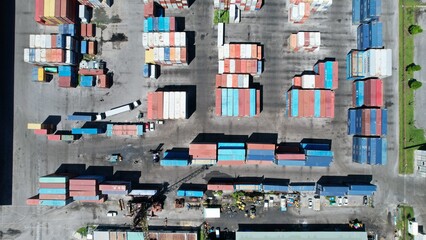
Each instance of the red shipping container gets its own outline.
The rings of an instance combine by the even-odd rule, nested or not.
[[[380,135],[378,136],[382,135],[382,113],[381,109],[380,109],[376,111],[376,134],[374,135]]]
[[[216,88],[222,87],[222,75],[218,74],[216,74],[215,80],[216,82],[216,86],[215,84]]]
[[[229,47],[229,52],[230,50],[229,54],[229,58],[234,59],[236,58],[235,51],[235,44],[230,44]]]
[[[40,194],[39,197],[40,200],[65,200],[69,198],[68,194],[64,195],[66,194]]]
[[[306,157],[305,154],[291,153],[278,153],[280,154],[276,154],[276,159],[280,160],[284,159],[299,160],[305,160]]]
[[[245,101],[244,112],[244,116],[249,116],[250,114],[250,90],[248,89],[244,89]]]
[[[96,185],[76,185],[70,184],[69,189],[75,191],[96,191],[98,190],[98,186]]]
[[[256,115],[260,114],[260,101],[261,103],[260,98],[261,98],[260,94],[260,90],[256,90]]]
[[[239,109],[238,116],[240,117],[244,116],[244,110],[245,98],[244,89],[239,89],[238,92],[239,99],[238,100],[238,111]]]
[[[48,134],[48,130],[46,129],[35,129],[34,132],[34,134],[39,135],[47,135]]]
[[[42,24],[44,24],[44,19],[43,21],[42,17],[44,14],[44,0],[35,0],[35,6],[34,19],[37,23]]]
[[[255,165],[271,165],[276,164],[272,161],[268,161],[252,160],[248,160],[247,159],[246,164]]]
[[[61,17],[61,0],[54,0],[55,4],[54,14],[54,18],[53,18],[56,23],[59,24],[65,23],[65,22]]]
[[[158,119],[158,99],[156,91],[153,95],[153,99],[152,97],[153,103],[153,109],[152,113],[153,119]]]
[[[99,193],[96,191],[70,191],[69,194],[71,197],[78,196],[95,196]]]
[[[338,87],[338,62],[336,61],[334,62],[333,63],[333,76],[332,74],[333,80],[333,88],[331,89],[337,89]]]
[[[234,88],[238,88],[238,75],[237,74],[233,74],[232,77],[232,87]]]
[[[31,197],[26,200],[26,204],[29,205],[39,205],[39,195],[34,195],[36,196]]]
[[[181,49],[181,62],[183,63],[187,63],[187,51],[186,47],[182,48]]]
[[[67,184],[57,183],[39,183],[39,188],[67,188]]]
[[[80,186],[84,185],[85,186],[96,186],[97,184],[97,180],[95,179],[71,179],[69,180],[70,186],[71,188],[71,185],[78,186],[76,185]]]
[[[154,3],[155,2],[151,1],[145,4],[144,5],[144,17],[146,18],[151,17],[155,17],[154,12],[155,14],[154,9]]]
[[[105,71],[105,69],[79,69],[78,72],[79,75],[87,75],[94,76],[103,74],[107,73]]]
[[[159,102],[158,107],[158,119],[163,119],[163,115],[164,103],[164,93],[162,92],[158,92],[157,96],[158,98],[158,104]]]
[[[241,58],[241,44],[237,44],[233,45],[234,47],[234,54],[235,54],[234,58],[239,59]]]
[[[335,96],[334,91],[326,91],[329,93],[330,99],[329,112],[329,116],[330,118],[334,118],[334,112],[335,100]]]
[[[97,79],[98,87],[103,88],[110,88],[110,84],[109,79],[106,74],[100,74],[102,75],[97,75]]]
[[[276,144],[262,143],[247,143],[247,149],[264,150],[275,150],[276,146]]]
[[[305,116],[304,113],[304,100],[305,92],[304,90],[300,90],[298,94],[298,115],[299,117],[303,117]]]
[[[208,184],[207,186],[207,190],[216,191],[234,191],[234,185],[232,184]]]
[[[147,108],[147,118],[150,120],[154,119],[153,118],[153,93],[148,93],[147,102],[148,107]]]
[[[297,87],[301,87],[301,76],[294,76],[292,82],[293,82],[293,86]]]
[[[245,161],[219,161],[218,160],[217,165],[222,166],[237,166],[244,165],[245,163]]]
[[[57,35],[51,35],[51,41],[52,49],[53,47],[54,49],[57,44],[57,39],[56,41],[57,37],[56,39]]]
[[[240,69],[241,73],[247,73],[247,61],[242,61],[241,64],[241,71]]]
[[[79,26],[81,26],[81,30],[80,30],[82,38],[83,37],[87,37],[87,24],[83,24],[83,23]]]
[[[176,21],[175,17],[170,17],[170,21],[169,24],[170,28],[170,32],[175,32],[176,30]]]
[[[86,31],[87,33],[87,37],[94,37],[96,36],[95,31],[95,24],[87,24],[86,27],[87,27]]]
[[[221,116],[222,110],[221,105],[222,107],[222,90],[220,89],[216,89],[216,100],[215,98],[216,109],[215,107],[216,111],[215,112],[216,116]]]
[[[61,139],[61,135],[57,135],[51,134],[47,136],[47,139],[51,141],[60,141]]]

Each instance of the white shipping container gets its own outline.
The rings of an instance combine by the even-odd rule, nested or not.
[[[235,69],[236,71],[235,66],[235,59],[230,59],[230,73],[235,73]]]
[[[73,41],[71,40],[73,40],[71,36],[66,36],[66,42],[65,49],[72,50],[73,48],[73,43],[72,45]]]
[[[170,45],[170,34],[168,32],[164,32],[166,33],[163,33],[163,39],[166,47],[169,47]]]
[[[79,17],[83,23],[88,23],[89,21],[89,12],[87,6],[83,5],[79,5]]]
[[[224,47],[223,46],[219,46],[218,49],[218,58],[219,60],[224,59]]]
[[[164,92],[163,95],[163,118],[165,119],[169,119],[169,115],[170,101],[170,96],[169,92]]]
[[[224,49],[223,51],[224,55],[224,59],[229,58],[230,56],[230,49],[229,44],[224,44]]]
[[[35,48],[35,35],[34,34],[30,34],[29,39],[29,47],[31,48]]]
[[[42,63],[46,62],[46,49],[40,49],[40,62],[44,62]]]
[[[68,64],[72,64],[74,63],[73,56],[72,52],[69,50],[65,50],[65,62]]]
[[[186,40],[186,32],[181,32],[180,35],[180,39],[181,47],[186,47],[187,43],[186,45],[187,38]]]
[[[219,74],[223,74],[224,72],[224,60],[219,60],[218,63],[218,72]]]
[[[41,35],[35,35],[35,48],[41,48]]]
[[[296,46],[299,48],[304,46],[305,42],[304,38],[305,36],[305,32],[298,32],[297,35],[297,41]]]
[[[243,88],[248,88],[249,86],[249,75],[243,75],[244,77],[244,82],[243,80],[244,83]]]
[[[40,48],[46,48],[45,35],[40,35]]]
[[[160,45],[159,33],[157,32],[153,33],[152,33],[154,37],[154,47],[159,47]]]
[[[158,77],[157,65],[153,64],[151,64],[150,67],[150,78],[155,79]]]
[[[49,49],[52,48],[51,39],[51,35],[46,35],[45,38],[45,48]]]
[[[120,107],[114,108],[105,112],[105,116],[108,117],[112,116],[132,110],[129,104],[125,105]]]
[[[174,97],[175,101],[174,106],[174,115],[172,119],[179,119],[180,107],[181,107],[180,96],[180,92],[174,92]]]
[[[182,63],[181,60],[181,54],[182,56],[181,52],[184,51],[180,48],[175,48],[175,57],[176,63],[180,64]]]
[[[148,32],[148,43],[150,48],[153,48],[155,45],[155,38],[154,33],[150,32],[149,34]]]
[[[35,49],[35,62],[41,62],[41,55],[40,50],[42,49]]]
[[[181,92],[181,109],[180,118],[185,119],[187,118],[187,105],[186,92]]]
[[[226,74],[227,80],[226,88],[227,87],[232,87],[232,78],[233,78],[231,74]]]
[[[145,49],[149,49],[148,36],[148,34],[144,32],[143,34],[142,32],[142,45],[143,45]]]
[[[164,64],[165,62],[164,53],[165,49],[163,48],[159,48],[159,61]]]
[[[222,46],[224,43],[224,30],[225,26],[224,23],[218,23],[218,33],[217,44],[218,46]]]
[[[30,60],[30,55],[29,57],[30,53],[30,50],[28,48],[24,48],[24,62],[27,62],[27,64]]]
[[[311,89],[315,88],[315,75],[302,75],[302,88],[307,89]]]
[[[169,119],[175,119],[175,109],[176,105],[175,98],[175,92],[170,92],[170,100],[169,115]]]
[[[253,53],[252,52],[252,45],[253,45],[255,44],[250,44],[249,46],[247,43],[246,48],[246,58],[253,58],[251,57]],[[257,47],[256,49],[256,56],[257,54]]]

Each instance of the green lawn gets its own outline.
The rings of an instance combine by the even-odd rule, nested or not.
[[[399,206],[398,208],[397,225],[397,229],[401,231],[404,237],[403,240],[412,240],[413,238],[413,236],[408,234],[408,222],[409,218],[413,218],[414,216],[414,211],[412,207],[410,206]]]
[[[399,130],[400,136],[399,143],[400,147],[399,152],[399,174],[412,174],[414,171],[414,151],[420,146],[425,143],[424,131],[421,129],[417,129],[414,125],[414,91],[408,87],[408,81],[413,78],[413,73],[405,71],[406,66],[414,62],[414,39],[408,32],[408,27],[416,22],[415,18],[417,10],[415,7],[417,5],[417,1],[413,0],[400,0],[399,12],[400,10],[399,27],[400,32],[399,37],[399,64],[400,68],[399,73],[399,123],[400,127]],[[405,7],[401,7],[403,3]]]

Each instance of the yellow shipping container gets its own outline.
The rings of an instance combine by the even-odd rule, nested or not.
[[[28,123],[27,125],[27,129],[35,130],[38,129],[43,129],[43,124],[37,123]]]
[[[43,67],[39,67],[38,70],[38,81],[45,81],[46,77],[45,71]]]
[[[153,49],[149,49],[145,51],[145,63],[148,63],[155,64],[154,59],[154,51]]]

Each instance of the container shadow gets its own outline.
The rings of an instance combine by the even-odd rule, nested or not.
[[[332,142],[332,140],[328,139],[319,139],[309,138],[305,138],[303,139],[302,139],[301,143],[314,143],[327,144],[331,146]]]
[[[263,182],[264,178],[263,176],[261,177],[252,177],[242,176],[244,177],[238,176],[234,181],[235,184],[261,184]]]
[[[139,180],[141,176],[141,172],[139,171],[116,171],[113,176],[112,179],[116,181],[131,181],[133,186],[133,183],[139,183]]]
[[[196,137],[192,142],[193,143],[216,143],[224,139],[225,134],[221,133],[199,133]]]
[[[0,143],[0,152],[2,157],[0,161],[1,166],[0,177],[0,205],[12,205],[13,171],[13,139],[14,117],[14,67],[15,55],[14,51],[15,47],[15,0],[4,2],[5,6],[2,9],[2,22],[8,23],[3,26],[4,37],[1,39],[4,55],[3,67],[8,70],[3,72],[3,76],[5,79],[0,90],[0,97],[2,104],[2,117],[0,121],[1,126],[0,131],[1,138]]]
[[[43,122],[43,124],[48,124],[57,125],[59,124],[61,120],[61,116],[57,115],[49,115]]]
[[[265,178],[262,183],[262,184],[267,185],[271,185],[288,186],[290,184],[290,180],[289,179],[285,179],[269,178]]]
[[[186,32],[187,40],[187,59],[188,65],[193,61],[191,60],[195,59],[196,55],[196,50],[195,39],[196,35],[195,31],[188,31]]]
[[[84,175],[100,175],[106,177],[107,179],[111,179],[113,176],[113,167],[111,166],[89,166],[84,173]]]
[[[277,144],[278,134],[274,133],[253,133],[249,138],[247,141],[249,143],[270,143]]]
[[[187,183],[183,183],[179,188],[179,190],[187,190],[202,191],[206,191],[207,189],[207,185],[205,184],[197,184]]]
[[[346,176],[323,176],[319,179],[317,183],[320,185],[337,185],[356,184],[370,184],[372,180],[372,175],[350,175]]]
[[[175,17],[176,21],[176,32],[181,32],[185,30],[185,18],[183,17]]]
[[[291,232],[316,231],[320,232],[341,231],[351,231],[349,232],[358,231],[362,232],[366,231],[364,227],[356,229],[349,226],[349,224],[239,224],[239,231],[245,232],[249,231],[260,232],[276,231]]]
[[[137,189],[150,190],[154,190],[161,191],[163,189],[164,185],[165,184],[157,183],[132,183],[132,189]]]
[[[61,164],[57,170],[54,172],[58,174],[61,173],[68,173],[75,174],[76,176],[84,174],[84,173],[86,170],[86,165],[84,164]]]

